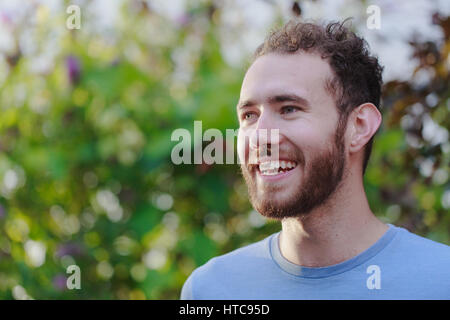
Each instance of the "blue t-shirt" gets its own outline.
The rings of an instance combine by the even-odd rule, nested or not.
[[[271,235],[263,240],[214,258],[195,270],[186,281],[181,292],[181,299],[231,299],[241,300],[250,299],[285,300],[305,299],[450,299],[450,247],[416,235],[403,228],[389,224],[389,228],[377,242],[360,254],[341,263],[325,267],[304,267],[291,263],[282,256],[278,243],[279,232]]]

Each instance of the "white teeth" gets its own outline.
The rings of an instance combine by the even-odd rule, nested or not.
[[[275,175],[279,174],[279,168],[284,169],[289,169],[294,168],[296,167],[296,163],[291,161],[267,161],[259,164],[259,168],[262,175]]]
[[[272,170],[278,170],[279,166],[279,162],[277,161],[268,161],[261,163],[259,166],[261,171]]]
[[[262,174],[265,175],[277,175],[278,173],[278,171],[263,171]]]

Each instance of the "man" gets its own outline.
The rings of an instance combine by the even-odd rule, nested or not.
[[[347,28],[344,23],[334,23],[324,26],[314,24],[290,22],[281,29],[272,33],[256,51],[255,58],[244,78],[237,110],[240,125],[238,147],[241,169],[247,184],[252,205],[263,216],[281,221],[282,231],[260,241],[211,260],[194,271],[183,286],[181,299],[450,299],[450,247],[415,235],[405,229],[381,222],[371,211],[364,191],[363,177],[370,155],[373,137],[383,120],[379,111],[382,69],[377,59],[369,54],[366,43]],[[278,137],[257,134],[263,130],[278,129]]]

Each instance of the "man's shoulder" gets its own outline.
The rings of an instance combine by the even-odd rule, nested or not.
[[[413,257],[420,258],[420,260],[424,261],[428,260],[435,263],[438,262],[450,267],[450,246],[443,243],[438,242],[413,233],[406,229],[398,226],[399,232],[400,241],[397,242],[400,247],[401,251],[407,253]]]
[[[407,243],[413,245],[415,245],[423,249],[437,251],[450,252],[450,246],[440,242],[429,239],[409,231],[405,228],[401,227],[397,227],[399,230],[403,235],[403,240]]]
[[[261,259],[270,258],[270,250],[269,246],[270,238],[274,235],[271,235],[261,240],[250,244],[249,244],[234,250],[222,255],[215,257],[211,259],[203,265],[195,270],[199,273],[203,272],[220,271],[224,269],[228,270],[238,268],[243,265],[248,265],[247,263],[256,259]]]
[[[265,264],[270,263],[271,259],[269,242],[273,234],[257,242],[249,244],[222,255],[212,258],[204,264],[193,271],[186,281],[183,288],[181,298],[186,299],[201,298],[202,295],[211,296],[219,295],[216,291],[226,286],[220,285],[226,282],[236,282],[243,281],[248,274],[258,271],[253,268],[264,268]]]

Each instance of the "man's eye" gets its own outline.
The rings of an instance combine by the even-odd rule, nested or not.
[[[282,114],[291,113],[295,112],[300,110],[300,108],[293,106],[286,106],[282,108],[281,111]]]
[[[253,112],[248,112],[244,114],[242,115],[244,116],[242,116],[244,120],[249,120],[256,116],[257,115]]]

